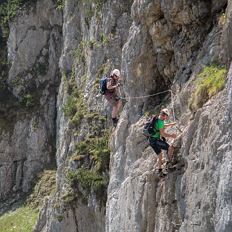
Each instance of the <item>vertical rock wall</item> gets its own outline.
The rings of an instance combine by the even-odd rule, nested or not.
[[[1,114],[0,119],[0,200],[6,199],[10,193],[20,194],[29,190],[37,173],[50,164],[56,153],[57,173],[57,192],[46,201],[33,231],[37,232],[81,232],[148,231],[161,232],[172,231],[189,232],[193,231],[212,232],[231,232],[231,126],[231,69],[227,75],[226,86],[219,94],[212,98],[198,110],[190,111],[188,105],[197,75],[204,65],[219,64],[229,65],[231,58],[231,2],[213,0],[209,1],[151,0],[118,1],[114,0],[102,1],[80,1],[70,0],[64,1],[63,9],[59,11],[53,1],[40,0],[25,6],[10,24],[10,33],[8,41],[9,74],[4,83],[7,89],[0,93]],[[94,171],[93,161],[86,156],[75,156],[76,148],[82,141],[86,142],[86,135],[102,136],[102,131],[110,126],[108,122],[109,109],[103,97],[98,94],[98,80],[104,74],[108,74],[112,68],[122,69],[123,82],[122,95],[127,98],[117,128],[110,131],[110,147],[111,153],[110,168],[103,171],[104,177],[110,176],[106,204],[103,190],[100,197],[91,188],[88,192],[78,184],[74,187],[68,183],[67,172],[75,173],[83,164]],[[175,113],[184,132],[180,141],[181,145],[178,156],[183,162],[179,169],[171,173],[161,181],[154,172],[156,156],[141,133],[144,113],[157,111],[159,107],[170,105],[170,93],[148,98],[132,98],[161,92],[172,88]],[[74,99],[74,117],[68,117],[65,108],[70,100]],[[107,120],[103,119],[98,116],[104,116]],[[100,119],[104,122],[99,126]]]
[[[20,11],[19,15],[10,23],[10,30],[8,42],[8,50],[9,72],[8,77],[5,84],[7,87],[1,99],[1,114],[0,145],[1,149],[0,162],[0,200],[9,198],[9,195],[13,197],[24,192],[25,193],[30,190],[36,176],[43,168],[54,163],[56,150],[55,145],[56,127],[55,123],[56,115],[56,103],[57,87],[60,81],[58,63],[61,50],[61,36],[62,16],[60,12],[56,11],[53,1],[39,1],[28,5]]]
[[[129,97],[129,101],[124,109],[118,126],[111,141],[111,166],[106,217],[106,231],[184,231],[231,231],[231,225],[231,199],[231,186],[229,179],[231,175],[231,162],[228,160],[231,154],[231,129],[229,125],[231,116],[230,105],[230,88],[231,70],[228,74],[226,89],[208,102],[192,116],[188,108],[188,104],[195,78],[204,65],[221,62],[227,51],[222,52],[228,44],[222,42],[225,37],[226,42],[229,37],[223,33],[225,29],[228,34],[231,23],[229,18],[230,6],[226,8],[227,16],[222,26],[218,21],[218,12],[223,11],[226,2],[210,2],[200,1],[196,2],[180,1],[134,1],[132,8],[133,21],[127,43],[123,48],[122,68],[126,73],[126,80],[125,91]],[[145,95],[150,89],[157,92],[171,87],[174,91],[174,109],[184,131],[182,135],[181,150],[177,155],[185,159],[185,165],[180,169],[168,174],[168,176],[161,180],[154,174],[154,169],[156,157],[153,150],[148,145],[141,132],[143,120],[140,115],[159,103],[159,99],[133,99],[133,96]],[[150,54],[154,59],[143,59]],[[167,104],[164,100],[160,106]],[[152,17],[148,13],[152,11]],[[174,86],[170,85],[173,80]],[[154,43],[149,43],[149,39]]]

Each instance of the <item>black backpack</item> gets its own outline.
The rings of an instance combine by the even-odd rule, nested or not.
[[[154,127],[158,119],[158,116],[156,115],[154,116],[146,122],[143,129],[143,133],[146,137],[150,137],[152,134],[153,132],[154,134]]]
[[[100,92],[103,96],[106,92],[107,88],[107,76],[104,76],[100,79],[99,84]]]

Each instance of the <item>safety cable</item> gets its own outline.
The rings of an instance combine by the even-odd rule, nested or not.
[[[134,99],[140,99],[150,97],[159,95],[165,93],[170,92],[171,96],[171,102],[172,108],[171,106],[172,110],[173,119],[174,123],[176,120],[174,108],[174,95],[172,90],[170,89],[165,91],[164,91],[149,95],[138,96],[130,97],[125,97],[127,98],[120,97],[120,99],[127,100],[131,101],[129,100]]]
[[[120,96],[120,99],[131,101],[129,100],[134,99],[139,99],[155,96],[165,93],[170,92],[171,96],[171,105],[172,111],[173,121],[176,122],[176,118],[174,108],[174,95],[172,90],[170,89],[168,90],[162,91],[154,94],[139,96],[130,97],[126,97],[124,98]],[[178,130],[179,132],[183,132],[182,131],[176,124],[175,126]],[[121,93],[120,94],[121,96]]]

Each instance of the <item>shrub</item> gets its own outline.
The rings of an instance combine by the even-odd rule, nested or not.
[[[29,108],[33,106],[34,104],[34,99],[32,95],[30,94],[26,94],[24,95],[23,95],[21,100],[21,104],[27,108]]]
[[[65,76],[64,78],[66,89],[66,90],[69,96],[68,96],[66,101],[62,108],[63,113],[64,111],[64,116],[69,120],[72,126],[77,127],[80,125],[81,121],[84,117],[87,111],[86,105],[84,104],[84,100],[83,95],[78,92],[77,86],[75,80],[74,75],[73,73],[68,81]]]
[[[67,174],[67,179],[70,185],[73,186],[80,184],[82,188],[88,192],[91,192],[92,189],[95,193],[98,193],[102,191],[106,184],[107,183],[103,176],[102,176],[95,171],[92,171],[87,169],[83,167],[82,167],[75,171],[69,171]]]
[[[65,104],[62,109],[66,118],[70,118],[72,119],[75,115],[77,111],[76,100],[76,98],[72,96],[68,96]]]
[[[224,88],[225,83],[225,79],[226,69],[223,67],[219,67],[215,65],[210,65],[212,66],[207,66],[203,68],[203,69],[199,74],[195,83],[196,84],[195,88],[195,92],[192,95],[192,97],[190,101],[190,109],[192,110],[197,109],[203,106],[204,103],[206,102],[214,95]]]
[[[56,0],[56,7],[57,5],[56,9],[58,10],[62,10],[64,8],[65,2],[67,0]]]
[[[73,189],[72,193],[65,198],[67,203],[76,199],[77,195],[75,195],[79,192],[78,196],[81,196],[85,198],[91,193],[95,193],[99,200],[105,202],[106,200],[106,191],[108,182],[108,178],[107,173],[109,168],[110,152],[108,146],[108,140],[109,132],[104,130],[101,135],[93,137],[88,137],[84,140],[80,142],[76,145],[73,153],[69,159],[80,164],[77,170],[68,171],[66,177],[69,187]],[[87,193],[83,193],[79,187],[81,187]]]
[[[56,188],[56,171],[54,170],[45,170],[39,175],[38,179],[39,178],[35,186],[34,187],[32,194],[29,197],[27,201],[27,203],[30,207],[34,209],[41,205],[43,203],[43,199],[47,196],[49,196],[55,192]]]

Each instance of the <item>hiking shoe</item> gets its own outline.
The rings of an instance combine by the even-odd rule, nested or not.
[[[165,166],[165,168],[170,169],[171,169],[173,165],[172,164],[172,163],[168,161]]]
[[[113,126],[116,127],[119,119],[115,118],[112,118]]]
[[[168,174],[168,169],[166,167],[162,169],[162,173],[165,175]]]
[[[158,175],[160,175],[162,173],[162,169],[155,169],[155,173]]]

